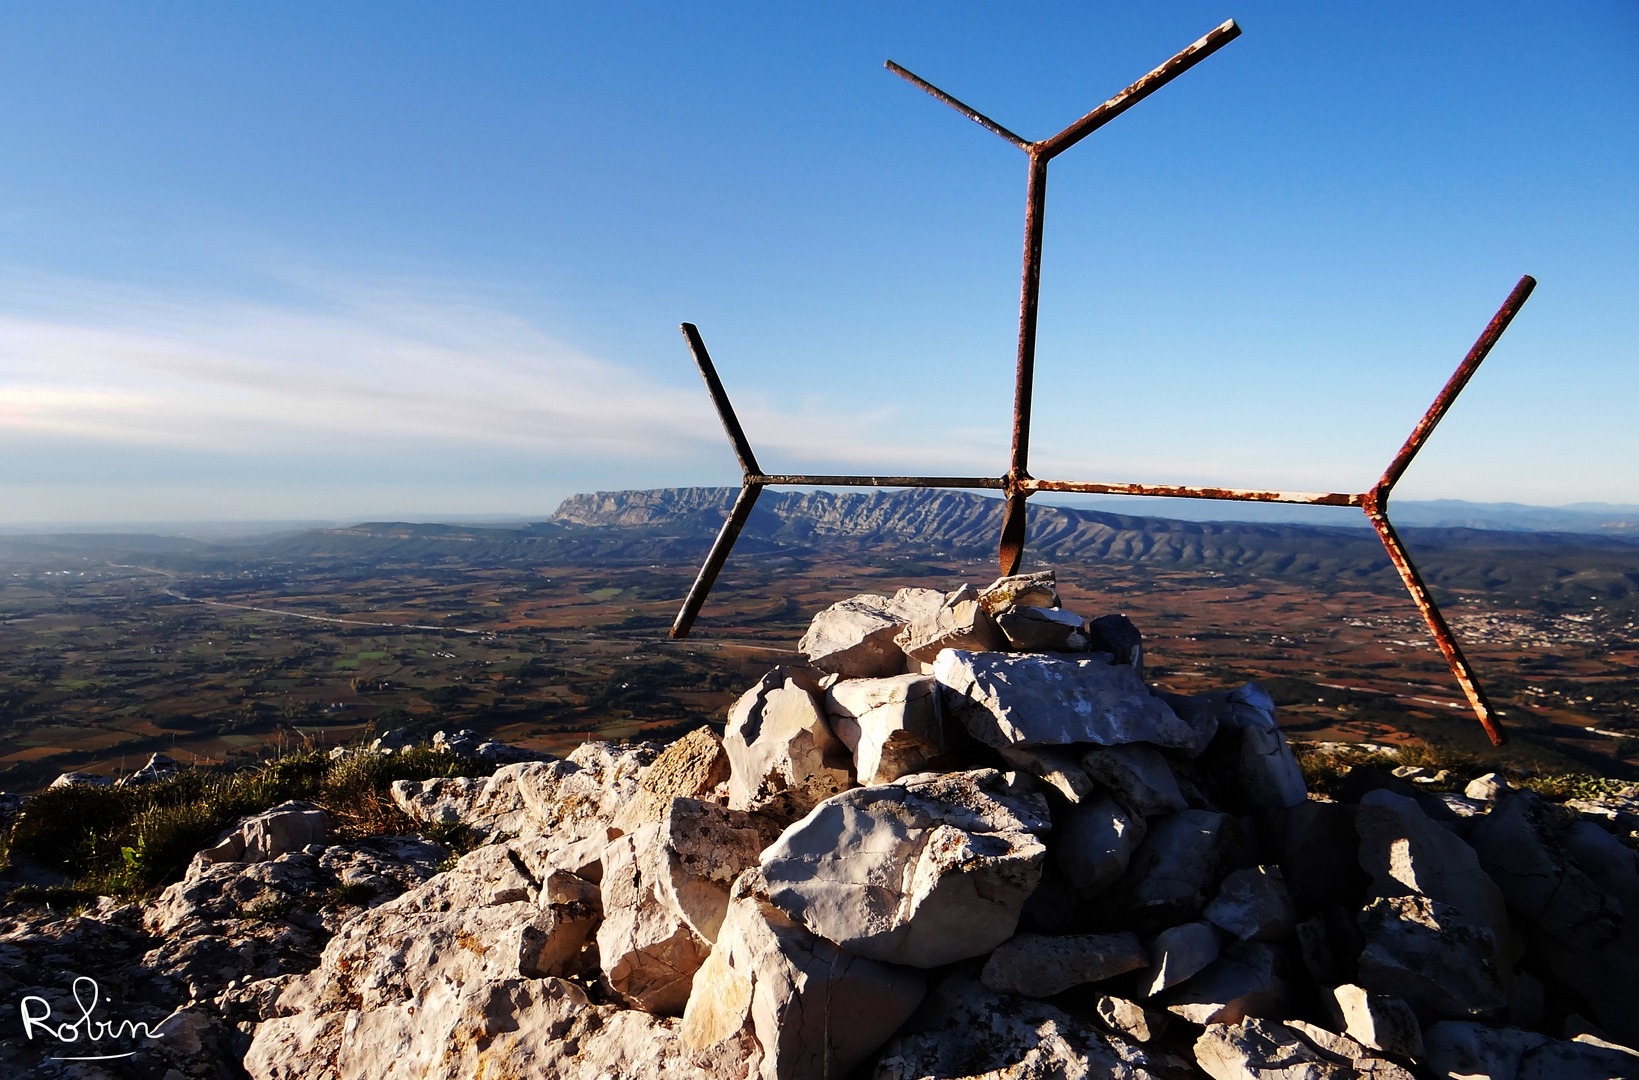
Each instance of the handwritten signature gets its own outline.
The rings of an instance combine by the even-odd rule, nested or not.
[[[75,978],[71,986],[72,995],[81,1012],[80,1017],[72,1022],[49,1023],[52,1013],[51,1005],[45,998],[34,995],[25,996],[19,1006],[28,1040],[34,1040],[37,1029],[63,1043],[74,1043],[83,1040],[92,1043],[141,1037],[150,1040],[157,1038],[161,1028],[180,1012],[179,1008],[153,1026],[141,1021],[122,1020],[116,1023],[92,1019],[100,998],[100,989],[94,978],[82,976]],[[111,1060],[133,1057],[136,1051],[120,1053],[51,1058],[60,1061],[84,1061]],[[44,1012],[30,1013],[31,1002],[43,1008]],[[89,1001],[82,995],[89,993]]]

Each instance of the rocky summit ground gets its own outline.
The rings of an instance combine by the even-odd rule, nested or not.
[[[19,1009],[0,1043],[0,1075],[21,1077],[516,1078],[750,1080],[1000,1080],[1211,1077],[1215,1080],[1347,1080],[1358,1077],[1610,1078],[1639,1075],[1639,911],[1634,802],[1622,796],[1558,805],[1495,774],[1440,792],[1418,771],[1355,767],[1313,793],[1260,685],[1184,697],[1145,684],[1142,635],[1126,618],[1066,612],[1050,573],[1002,579],[987,588],[856,596],[819,613],[801,644],[802,661],[770,671],[735,702],[721,736],[705,727],[670,745],[587,743],[561,760],[517,760],[485,775],[398,781],[391,797],[425,835],[339,841],[324,809],[296,801],[245,818],[192,859],[181,879],[141,904],[103,899],[74,915],[7,904],[0,927],[0,999]],[[403,753],[391,738],[354,753]]]

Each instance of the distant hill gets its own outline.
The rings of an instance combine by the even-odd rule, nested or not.
[[[583,493],[565,500],[548,521],[516,525],[366,523],[347,528],[310,530],[256,544],[214,544],[173,538],[84,534],[46,537],[0,537],[0,557],[27,558],[53,553],[113,561],[135,559],[180,569],[265,563],[324,561],[432,565],[698,564],[735,498],[729,487]],[[1184,521],[1033,503],[1029,517],[1028,557],[1046,564],[1107,563],[1398,589],[1398,580],[1373,532],[1356,527],[1227,521]],[[843,491],[765,491],[736,547],[737,556],[853,554],[868,558],[894,554],[941,560],[992,560],[1001,523],[1002,501],[969,492],[928,489]],[[1451,589],[1476,589],[1578,607],[1594,602],[1639,607],[1639,536],[1468,528],[1403,528],[1402,532],[1429,583]]]

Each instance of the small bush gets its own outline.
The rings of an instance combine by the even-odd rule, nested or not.
[[[288,915],[292,908],[291,900],[281,898],[275,899],[270,898],[247,906],[242,913],[244,918],[260,921],[278,921]]]
[[[354,882],[339,885],[330,890],[326,897],[329,903],[338,907],[357,907],[366,905],[375,895],[375,889],[370,885],[360,882]]]

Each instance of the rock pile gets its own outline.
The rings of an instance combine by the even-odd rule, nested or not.
[[[422,869],[386,882],[370,851],[324,846],[322,814],[288,805],[223,837],[147,915],[147,932],[205,941],[226,895],[284,888],[302,874],[384,882],[361,911],[312,918],[294,955],[329,935],[315,964],[264,962],[248,991],[205,979],[193,995],[233,994],[253,1079],[430,1077],[954,1080],[1065,1077],[1349,1080],[1358,1077],[1602,1078],[1639,1075],[1638,993],[1639,861],[1602,823],[1631,829],[1619,812],[1576,814],[1491,777],[1444,799],[1386,771],[1355,770],[1342,803],[1312,797],[1261,686],[1183,697],[1144,684],[1142,639],[1121,615],[1087,620],[1063,610],[1051,573],[1001,579],[988,588],[854,597],[820,613],[802,642],[808,663],[772,670],[732,706],[722,738],[703,728],[670,746],[586,744],[563,760],[508,763],[488,777],[398,783],[392,797],[416,821],[464,824],[485,842],[439,874]]]

